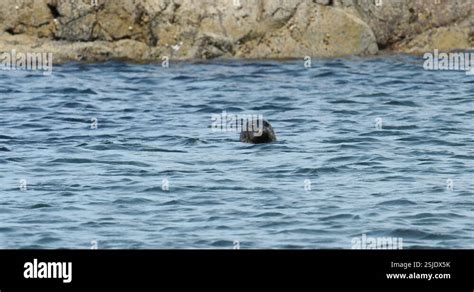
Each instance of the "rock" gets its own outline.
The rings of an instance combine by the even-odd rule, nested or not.
[[[380,0],[381,5],[377,6],[374,1],[362,1],[354,7],[358,12],[360,16],[373,30],[380,48],[387,48],[406,53],[420,53],[425,50],[430,51],[436,49],[449,51],[456,49],[468,49],[473,46],[473,41],[468,39],[473,36],[474,22],[474,6],[472,0],[436,1],[419,1],[415,0],[399,1]],[[428,36],[435,33],[434,39]],[[442,48],[435,47],[442,44]]]
[[[370,55],[378,52],[375,37],[369,26],[355,16],[348,13],[338,8],[302,3],[297,9],[292,17],[280,28],[256,38],[248,40],[240,46],[236,55],[239,57],[262,58],[286,58],[310,56],[313,57],[338,57],[352,55]]]
[[[65,62],[70,60],[99,61],[114,59],[124,59],[139,62],[161,61],[164,56],[172,59],[249,58],[275,58],[334,57],[377,54],[379,48],[411,53],[419,53],[436,48],[441,50],[466,49],[473,46],[474,25],[473,20],[474,5],[468,0],[444,1],[421,1],[317,0],[294,0],[288,1],[264,0],[97,0],[97,6],[90,0],[34,0],[29,1],[3,0],[0,11],[0,52],[14,48],[30,51],[47,50],[53,53],[55,62]]]
[[[47,32],[52,28],[53,17],[47,4],[43,1],[28,1],[6,0],[2,0],[2,4],[0,7],[0,30],[3,32],[8,32],[12,34],[41,35],[45,37],[50,37],[50,33]]]
[[[191,53],[192,58],[205,59],[210,59],[224,56],[227,57],[232,57],[233,53],[234,53],[233,42],[232,40],[227,38],[209,34],[207,35],[203,35],[197,38],[197,40]]]
[[[14,49],[18,52],[27,52],[34,53],[51,52],[53,55],[53,63],[56,64],[71,61],[94,62],[103,62],[112,59],[116,59],[137,62],[145,60],[161,62],[160,56],[165,54],[161,51],[151,49],[145,44],[137,41],[129,40],[122,40],[115,42],[98,41],[88,42],[47,41],[26,35],[16,35],[2,34],[0,37],[0,52],[10,52]]]
[[[442,27],[440,28],[435,28],[421,34],[408,41],[397,44],[399,50],[407,53],[420,55],[438,48],[439,51],[453,51],[453,50],[469,48],[471,46],[469,40],[469,33],[467,28],[453,27]]]

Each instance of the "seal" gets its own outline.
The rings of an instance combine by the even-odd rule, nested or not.
[[[263,127],[260,126],[259,131],[254,131],[247,129],[241,131],[240,136],[240,141],[246,143],[258,144],[275,142],[277,140],[273,129],[269,122],[265,120],[263,120]]]

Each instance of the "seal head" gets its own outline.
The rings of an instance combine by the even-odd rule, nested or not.
[[[240,134],[240,141],[246,143],[258,144],[276,142],[276,136],[272,127],[268,121],[262,119],[263,123],[263,128],[261,124],[260,127],[254,127],[254,129],[243,129]]]

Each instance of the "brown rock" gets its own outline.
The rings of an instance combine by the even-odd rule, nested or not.
[[[125,59],[139,62],[160,60],[164,56],[176,59],[230,57],[247,58],[275,58],[336,57],[351,55],[371,55],[377,53],[378,47],[413,53],[418,53],[435,48],[442,50],[471,48],[474,34],[473,12],[474,6],[470,0],[441,1],[439,5],[426,1],[419,2],[415,0],[399,1],[381,0],[382,5],[376,6],[374,1],[336,0],[295,0],[289,1],[261,0],[97,0],[97,6],[90,0],[33,0],[29,1],[3,0],[0,9],[0,45],[0,50],[15,47],[31,51],[40,49],[53,51],[55,61],[79,60],[90,61],[100,61],[112,59]]]

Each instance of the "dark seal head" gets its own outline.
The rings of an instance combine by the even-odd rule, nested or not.
[[[262,120],[255,123],[253,127],[247,127],[247,129],[243,129],[240,135],[240,140],[241,142],[257,144],[266,143],[270,143],[276,141],[276,136],[272,127],[268,121]]]

